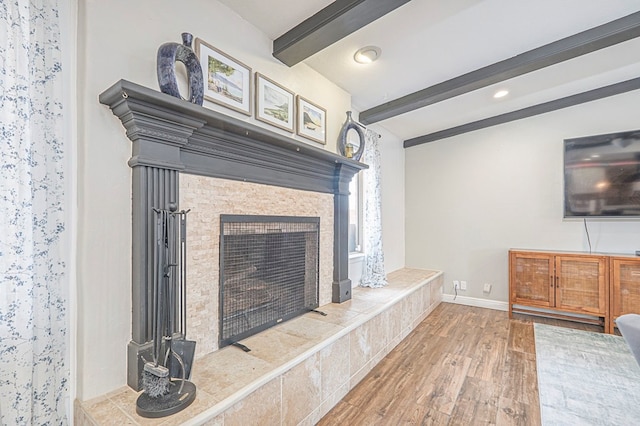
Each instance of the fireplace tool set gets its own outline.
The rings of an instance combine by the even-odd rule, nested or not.
[[[142,382],[143,392],[138,398],[136,404],[136,412],[143,417],[155,418],[162,417],[177,413],[191,404],[195,398],[196,387],[189,379],[195,351],[195,341],[186,340],[186,237],[187,211],[177,211],[176,203],[169,203],[169,210],[154,209],[153,252],[153,274],[152,317],[152,360],[144,359]]]

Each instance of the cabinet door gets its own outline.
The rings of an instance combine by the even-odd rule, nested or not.
[[[580,313],[604,315],[607,311],[607,301],[606,292],[608,283],[607,270],[607,258],[598,256],[556,256],[556,308]]]
[[[553,255],[537,253],[523,252],[511,252],[510,267],[510,280],[511,304],[518,304],[542,307],[554,307],[553,276],[554,276]]]
[[[632,313],[640,314],[640,259],[620,258],[611,258],[611,265],[612,313],[612,318],[614,319],[623,314]]]

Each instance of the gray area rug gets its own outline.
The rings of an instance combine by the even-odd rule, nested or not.
[[[623,338],[618,336],[588,332],[534,323],[538,382],[540,398],[542,424],[546,426],[557,425],[640,425],[640,369]]]

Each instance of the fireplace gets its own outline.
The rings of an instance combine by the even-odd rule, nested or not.
[[[139,391],[142,368],[151,351],[152,311],[153,290],[149,284],[153,273],[152,258],[154,243],[151,237],[153,228],[152,209],[167,209],[176,202],[179,208],[189,209],[194,206],[181,203],[181,182],[191,177],[205,177],[243,184],[287,190],[310,194],[315,198],[330,197],[331,220],[328,224],[332,249],[330,278],[327,284],[320,282],[321,303],[324,285],[329,285],[330,301],[341,303],[351,298],[351,282],[348,277],[348,208],[349,184],[353,176],[367,166],[358,162],[261,127],[121,79],[98,97],[121,121],[132,144],[132,156],[129,161],[132,172],[132,334],[127,350],[128,385]],[[187,304],[199,302],[192,293],[194,284],[211,289],[211,282],[203,281],[189,281]],[[188,308],[189,336],[205,325],[189,319],[203,310]],[[194,263],[211,264],[212,260],[193,257],[194,252],[190,251],[190,270],[194,269]],[[272,204],[279,200],[294,203],[303,197],[273,198],[267,200]],[[189,240],[196,244],[206,243],[207,235],[198,234]],[[251,198],[259,198],[262,193],[254,193]],[[197,338],[199,349],[203,342]]]
[[[319,307],[319,230],[320,218],[316,217],[232,215],[221,215],[220,246],[219,347],[231,344],[279,323]]]

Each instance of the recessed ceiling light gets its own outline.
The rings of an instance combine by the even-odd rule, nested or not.
[[[492,96],[497,99],[500,98],[507,96],[509,93],[509,91],[505,89],[500,89],[502,90],[499,90]]]
[[[381,55],[381,49],[376,46],[367,46],[358,50],[354,55],[354,60],[359,63],[364,64],[368,64],[373,62],[377,60]]]

